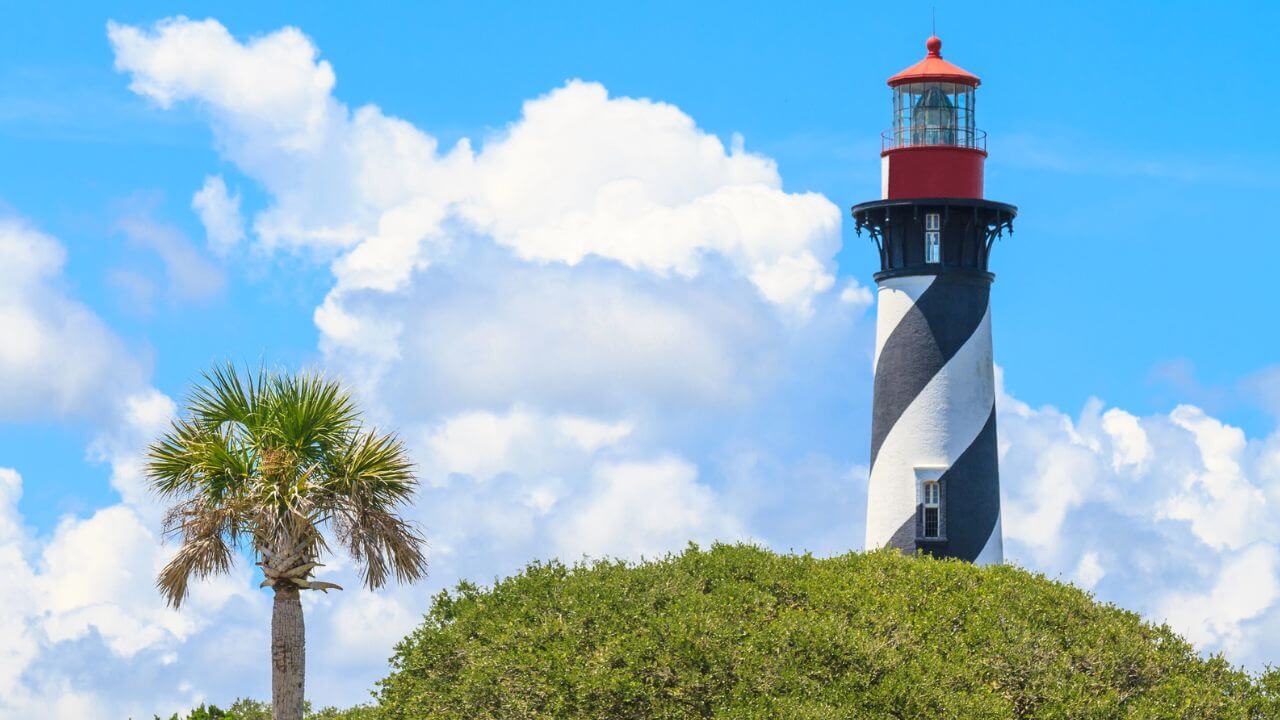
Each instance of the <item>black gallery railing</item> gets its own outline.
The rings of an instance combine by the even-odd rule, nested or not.
[[[985,152],[987,147],[987,133],[981,130],[969,128],[946,126],[917,125],[882,132],[882,151],[901,148],[923,146],[952,146],[979,150]]]

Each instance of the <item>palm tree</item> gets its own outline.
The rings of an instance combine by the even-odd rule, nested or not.
[[[315,373],[260,373],[243,377],[229,364],[207,372],[188,398],[185,415],[148,449],[147,476],[153,490],[172,504],[165,518],[165,536],[180,539],[181,548],[158,576],[157,587],[175,609],[186,599],[190,580],[228,571],[242,548],[252,553],[274,595],[271,629],[273,717],[277,720],[300,720],[303,716],[305,651],[304,624],[299,591],[341,589],[335,584],[312,579],[331,538],[353,557],[367,588],[380,588],[393,574],[399,582],[413,582],[426,574],[425,541],[414,526],[396,513],[417,487],[414,469],[399,438],[364,427],[350,395],[338,384]]]

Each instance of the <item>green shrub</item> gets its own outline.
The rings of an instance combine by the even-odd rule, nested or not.
[[[231,715],[216,706],[202,704],[186,715],[180,716],[176,713],[170,716],[169,720],[242,720]],[[163,720],[158,716],[154,716],[156,720]]]
[[[680,720],[696,718],[770,719],[1009,718],[1113,719],[1280,718],[1280,673],[1254,678],[1217,657],[1204,658],[1166,627],[1146,624],[1136,614],[1096,602],[1085,592],[1009,566],[983,567],[884,552],[817,559],[740,546],[716,546],[637,565],[606,561],[569,567],[556,563],[536,564],[486,590],[467,583],[439,595],[423,625],[397,646],[390,676],[379,683],[379,716],[388,720]]]
[[[201,705],[184,716],[172,715],[169,720],[272,720],[270,704],[249,699],[238,699],[225,711],[213,705]],[[373,709],[364,706],[341,710],[331,707],[313,710],[308,702],[305,709],[305,720],[376,720]]]
[[[304,720],[376,720],[381,717],[374,708],[363,706],[339,710],[332,707],[328,707],[315,711],[308,710]]]

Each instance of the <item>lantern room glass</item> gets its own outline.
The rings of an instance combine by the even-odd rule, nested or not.
[[[886,138],[887,148],[935,145],[955,146],[985,150],[985,135],[975,128],[974,103],[974,87],[963,83],[939,82],[918,82],[899,85],[894,88],[894,118],[891,136]]]

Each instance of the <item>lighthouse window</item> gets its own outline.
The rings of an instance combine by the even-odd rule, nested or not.
[[[940,228],[941,224],[940,213],[925,213],[925,259],[926,263],[939,263],[941,254],[940,241]]]
[[[940,534],[940,484],[936,481],[928,481],[923,484],[923,536],[927,538],[938,538]]]
[[[939,507],[924,507],[923,537],[928,538],[939,538]]]
[[[983,149],[985,144],[984,135],[975,128],[974,107],[974,87],[965,83],[916,82],[896,85],[893,100],[893,131],[885,137],[887,146],[883,149],[925,145],[947,145]]]

